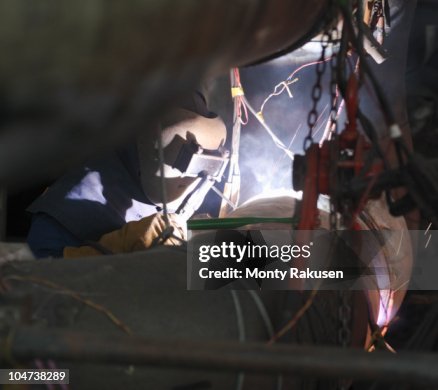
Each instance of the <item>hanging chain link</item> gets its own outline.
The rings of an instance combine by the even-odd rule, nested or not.
[[[331,104],[329,120],[330,122],[330,139],[335,142],[331,142],[331,158],[332,162],[335,166],[332,173],[331,182],[333,186],[337,186],[336,164],[339,157],[338,144],[336,138],[338,131],[338,98],[339,94],[337,73],[338,69],[338,56],[333,48],[332,57],[330,63],[331,71],[330,92]],[[338,294],[339,299],[338,314],[339,325],[338,332],[338,342],[342,348],[346,348],[350,345],[351,337],[351,318],[352,310],[350,302],[351,296],[349,290],[340,290]],[[330,198],[330,211],[329,218],[330,230],[333,234],[337,234],[338,224],[336,199],[333,198],[334,191],[331,191],[332,195]],[[349,379],[340,378],[338,384],[338,390],[347,390],[350,385]],[[331,41],[338,41],[339,33],[335,24],[330,31]]]
[[[337,133],[338,127],[337,121],[338,97],[338,82],[337,78],[338,62],[338,56],[333,46],[331,59],[330,62],[331,75],[330,86],[330,95],[331,101],[330,116],[329,118],[331,126],[330,127],[330,132],[332,135]],[[338,31],[336,26],[333,26],[330,34],[330,38],[331,42],[338,41]]]
[[[351,337],[350,323],[351,313],[351,308],[348,297],[348,291],[340,291],[339,298],[340,296],[340,304],[338,314],[339,314],[340,326],[338,333],[339,344],[343,347],[348,347]]]
[[[348,290],[340,290],[339,293],[339,305],[338,314],[340,322],[338,333],[338,340],[342,348],[346,348],[349,346],[351,338],[350,322],[351,316],[351,306],[349,300],[350,295]],[[340,378],[338,384],[338,390],[347,390],[350,386],[350,381],[345,378]]]
[[[330,93],[331,105],[329,119],[330,126],[329,131],[329,139],[336,137],[338,130],[338,82],[337,78],[338,62],[338,57],[333,45],[332,55],[330,63],[331,72],[330,89]],[[330,207],[329,222],[331,231],[335,231],[338,228],[336,206],[332,195],[330,201]],[[336,146],[336,142],[332,142],[330,146],[331,158],[336,160],[338,157],[338,151]],[[334,25],[331,30],[330,35],[331,41],[333,42],[338,40],[338,30],[336,25]],[[337,183],[336,168],[331,173],[330,181],[334,187]]]
[[[321,42],[321,55],[316,65],[316,80],[312,90],[311,99],[312,97],[312,109],[309,111],[307,120],[308,128],[308,133],[304,140],[303,148],[305,152],[309,148],[313,142],[313,131],[315,127],[316,123],[318,119],[318,104],[321,99],[323,90],[322,83],[322,77],[325,72],[327,65],[325,55],[330,42],[331,42],[331,35],[329,31],[325,31],[322,37]]]
[[[313,144],[313,133],[318,117],[318,104],[322,97],[323,88],[322,85],[322,79],[327,67],[327,59],[325,58],[329,45],[338,40],[338,31],[335,23],[324,32],[321,42],[321,55],[319,60],[316,65],[316,80],[312,90],[312,107],[309,112],[307,120],[308,128],[308,133],[304,140],[303,148],[305,152]],[[346,347],[350,344],[351,336],[350,324],[351,314],[350,295],[348,291],[339,291],[339,302],[338,315],[339,319],[338,338],[338,342],[342,347]],[[338,59],[334,49],[332,50],[330,62],[331,75],[330,86],[330,96],[331,102],[329,119],[330,123],[330,132],[332,136],[336,136],[338,129],[337,117],[338,99],[338,82],[337,77]],[[336,204],[330,199],[330,214],[329,218],[330,230],[336,235],[337,223]],[[342,390],[347,389],[348,385],[348,381],[341,379],[338,387]],[[337,150],[334,150],[333,157],[337,159]]]
[[[333,149],[331,151],[332,153],[331,158],[333,164],[337,164],[335,160],[339,158],[337,147],[336,137],[338,130],[338,114],[337,110],[338,104],[338,82],[337,78],[338,62],[338,57],[333,50],[331,62],[331,80],[330,87],[331,101],[330,120],[331,124],[330,129],[331,138],[336,142],[332,142]],[[339,293],[339,304],[338,315],[339,319],[338,340],[339,344],[345,348],[350,344],[351,338],[351,330],[350,326],[351,316],[351,306],[349,301],[350,295],[349,291],[340,290]],[[335,235],[338,227],[338,223],[336,201],[332,195],[330,199],[330,215],[329,217],[330,229]],[[338,38],[338,31],[335,25],[331,31],[331,36],[333,40]],[[338,388],[342,390],[347,388],[347,382],[344,380],[340,380]],[[336,186],[337,182],[336,169],[333,173],[334,177],[331,178],[332,185]]]

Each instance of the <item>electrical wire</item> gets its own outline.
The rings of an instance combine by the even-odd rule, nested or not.
[[[232,87],[239,91],[233,98],[235,102],[234,118],[233,119],[235,124],[237,120],[241,125],[246,125],[248,122],[248,114],[246,106],[243,103],[243,99],[244,95],[241,81],[240,77],[240,73],[238,68],[233,68],[230,73],[231,73],[231,81]],[[246,121],[242,119],[242,107],[245,114]],[[239,131],[240,133],[240,126]]]
[[[392,108],[375,75],[365,58],[365,50],[363,46],[363,40],[364,34],[362,7],[358,5],[356,15],[357,32],[356,43],[356,47],[363,64],[361,68],[366,73],[374,88],[377,97],[383,109],[383,113],[387,118],[387,125],[390,130],[392,126],[398,125]],[[403,151],[409,158],[410,153],[405,146],[404,141],[401,136],[401,133],[399,129],[400,135],[394,136],[390,133],[390,136],[394,142],[397,159],[400,167],[404,166]],[[355,37],[354,33],[352,37]]]
[[[245,104],[249,110],[253,115],[259,122],[269,135],[273,141],[276,146],[280,149],[284,151],[287,156],[293,161],[294,157],[294,155],[275,134],[266,123],[263,118],[259,115],[245,97],[243,97],[244,106]]]
[[[3,280],[13,280],[21,282],[25,282],[37,285],[46,287],[54,291],[62,293],[67,295],[74,299],[99,312],[105,315],[113,324],[119,328],[124,332],[129,335],[133,335],[132,331],[127,324],[126,324],[108,309],[102,305],[94,302],[87,298],[82,297],[79,293],[63,286],[55,283],[50,280],[31,276],[10,275],[3,278]]]
[[[361,125],[363,130],[370,141],[372,146],[371,150],[364,165],[364,167],[361,171],[361,175],[367,172],[375,156],[379,157],[382,161],[385,170],[389,170],[390,168],[386,155],[381,149],[377,134],[373,124],[363,113],[358,106],[357,113],[357,117]],[[348,27],[346,23],[344,23],[340,42],[340,46],[338,54],[337,80],[340,93],[345,102],[346,92],[347,79],[345,73],[345,65],[347,57],[348,41]],[[355,66],[351,71],[355,72],[359,64],[363,64],[359,57]]]
[[[350,5],[348,1],[345,6],[341,4],[341,10],[343,14],[345,23],[349,30],[351,40],[359,56],[361,63],[361,68],[368,77],[373,87],[380,104],[388,126],[396,123],[395,117],[392,108],[375,75],[368,63],[366,59],[366,56],[362,41],[359,40],[359,36],[355,35],[355,30],[352,19],[352,13]],[[363,32],[362,20],[360,18],[361,13],[359,8],[356,14],[358,20],[357,25],[358,35],[362,36]]]
[[[319,64],[323,62],[326,62],[331,61],[332,57],[333,56],[330,56],[321,61],[321,60],[308,63],[302,65],[295,70],[290,74],[286,80],[288,81],[292,79],[293,79],[294,76],[303,69],[308,67],[311,66]]]
[[[230,77],[231,89],[234,107],[233,108],[233,122],[228,172],[228,177],[223,190],[223,194],[218,192],[213,186],[213,190],[224,199],[221,204],[220,213],[220,217],[226,214],[227,210],[226,203],[234,210],[239,202],[240,190],[240,178],[239,155],[241,132],[241,126],[246,124],[248,121],[248,113],[246,107],[243,103],[242,98],[244,93],[240,79],[240,73],[238,68],[234,68],[230,70]],[[245,113],[246,121],[242,121],[242,106]]]
[[[271,338],[268,343],[269,345],[273,344],[286,334],[288,331],[292,330],[299,321],[313,304],[315,298],[319,291],[319,288],[322,283],[317,281],[317,287],[311,291],[309,296],[299,310],[295,314],[290,321],[289,321],[275,334]]]
[[[285,90],[287,91],[289,98],[293,98],[293,95],[289,87],[292,84],[298,81],[298,78],[296,78],[292,80],[285,80],[281,82],[275,86],[273,92],[266,97],[261,106],[259,111],[261,115],[263,115],[263,111],[266,104],[272,97],[281,95]]]
[[[361,71],[367,76],[371,83],[382,110],[388,129],[390,129],[394,126],[398,126],[393,110],[374,73],[367,61],[364,47],[363,46],[363,39],[361,40],[364,34],[363,27],[362,9],[359,6],[356,13],[357,36],[353,23],[351,6],[349,2],[344,3],[346,4],[341,4],[341,8],[344,18],[344,23],[348,28],[353,46],[354,46],[359,56],[361,63]],[[402,149],[409,158],[410,153],[404,144],[404,141],[401,136],[389,135],[393,139],[396,150],[397,159],[400,167],[403,165]]]
[[[302,70],[308,67],[320,64],[320,63],[329,61],[333,58],[331,56],[321,61],[315,61],[301,65],[290,74],[287,78],[276,85],[271,93],[266,97],[262,103],[259,111],[256,115],[258,120],[260,121],[260,117],[263,118],[263,113],[265,106],[269,100],[275,96],[279,96],[285,91],[287,91],[289,98],[293,98],[293,95],[289,87],[290,85],[295,83],[295,82],[299,81],[299,78],[294,78],[294,76]],[[323,115],[321,113],[320,117]],[[288,150],[290,148],[285,148]],[[273,141],[276,142],[276,140]]]

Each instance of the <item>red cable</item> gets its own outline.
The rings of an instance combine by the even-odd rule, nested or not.
[[[288,76],[287,80],[288,80],[292,79],[295,75],[297,73],[303,69],[309,66],[320,64],[320,63],[330,61],[332,58],[332,56],[329,57],[321,61],[316,61],[305,64],[304,64],[298,68],[291,74]]]

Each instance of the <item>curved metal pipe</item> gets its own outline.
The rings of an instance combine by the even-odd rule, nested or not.
[[[0,2],[0,50],[5,54],[0,65],[0,97],[2,114],[0,124],[0,182],[12,186],[56,174],[67,164],[77,162],[99,149],[113,145],[129,135],[146,128],[164,109],[190,89],[195,87],[206,77],[220,73],[232,66],[248,63],[273,54],[294,44],[314,28],[325,11],[329,0],[236,0],[230,3],[219,0],[191,0],[176,2],[171,0],[123,2],[115,0],[95,1],[55,2],[44,0],[30,4],[24,0],[11,2]]]

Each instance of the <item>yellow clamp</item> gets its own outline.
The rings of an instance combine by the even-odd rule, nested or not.
[[[232,98],[234,98],[238,96],[243,96],[244,94],[243,88],[241,86],[239,87],[233,87],[231,88],[231,92]]]

